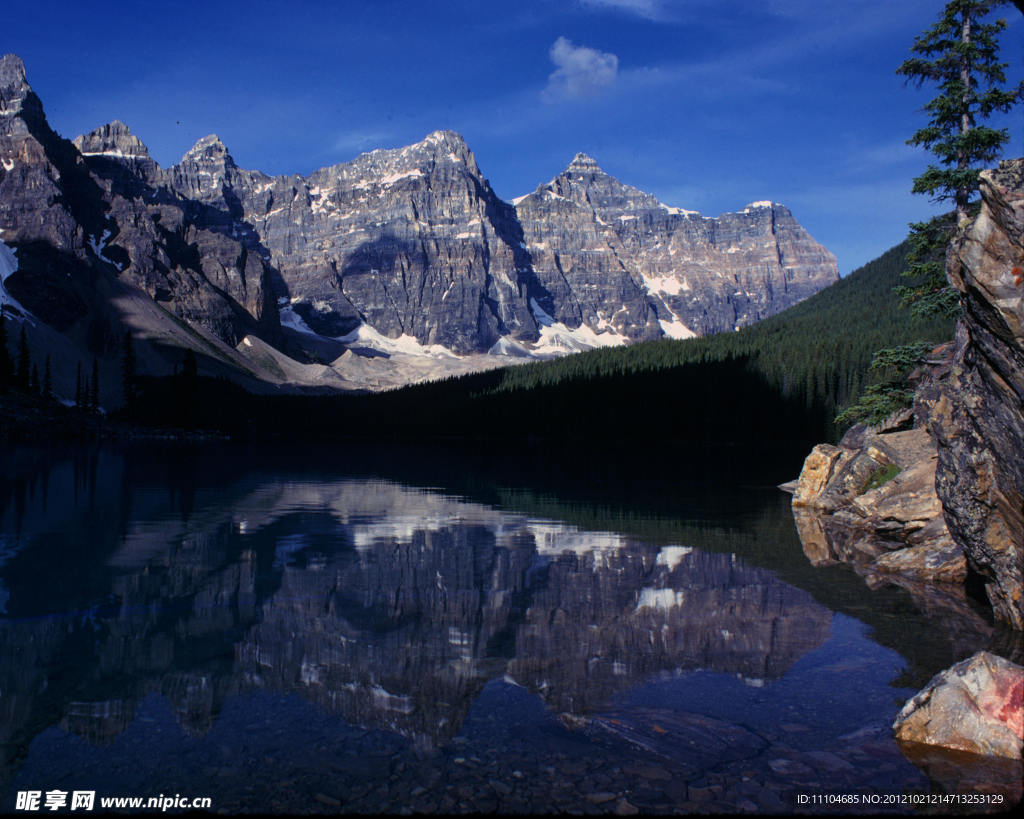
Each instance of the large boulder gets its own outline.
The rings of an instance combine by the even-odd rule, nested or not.
[[[938,443],[936,487],[951,536],[964,549],[969,566],[983,577],[996,618],[1021,631],[1024,627],[1024,377],[1024,159],[1016,159],[981,174],[982,211],[956,241],[946,262],[951,283],[962,293],[963,316],[958,324],[953,362],[947,373],[924,388],[918,400],[928,408],[928,428]]]
[[[900,575],[911,579],[962,583],[966,576],[966,563],[961,549],[951,538],[943,520],[935,487],[936,452],[934,443],[923,428],[886,432],[874,431],[858,426],[851,430],[837,446],[819,444],[807,458],[794,492],[793,505],[795,518],[805,553],[815,566],[839,561],[852,563],[873,573]]]
[[[1024,668],[995,655],[982,651],[935,676],[925,688],[905,704],[893,726],[897,741],[939,746],[985,756],[992,756],[1020,760],[1024,741]]]

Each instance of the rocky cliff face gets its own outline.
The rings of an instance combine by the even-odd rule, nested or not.
[[[964,312],[957,329],[953,364],[948,373],[925,390],[922,399],[929,411],[928,428],[938,443],[936,486],[947,524],[955,540],[963,547],[969,565],[985,578],[987,591],[998,619],[1024,631],[1024,347],[1024,161],[1019,158],[981,175],[982,211],[956,242],[946,262],[950,280],[961,293]]]
[[[160,170],[142,143],[124,124],[117,121],[68,143],[48,126],[40,101],[29,86],[21,60],[9,54],[0,60],[0,236],[16,256],[16,268],[4,277],[3,288],[30,315],[34,346],[54,351],[55,383],[67,382],[76,362],[60,360],[67,353],[40,329],[54,330],[77,347],[77,362],[118,355],[124,332],[129,329],[148,338],[138,355],[145,370],[169,373],[184,347],[196,348],[229,372],[252,374],[231,347],[248,334],[262,334],[272,340],[278,327],[275,302],[269,292],[269,268],[237,241],[202,227],[188,212],[187,204],[161,184]]]
[[[122,123],[116,121],[74,141],[108,203],[107,226],[98,241],[98,256],[114,264],[122,278],[132,282],[169,310],[194,325],[205,328],[232,347],[250,333],[273,338],[277,327],[276,302],[270,288],[270,270],[256,247],[231,234],[220,214],[186,197],[170,192],[160,168],[150,157],[146,146]]]
[[[878,435],[855,427],[837,447],[819,445],[806,460],[794,498],[794,511],[805,550],[814,562],[841,559],[906,578],[963,582],[972,572],[983,578],[996,619],[1019,631],[1024,625],[1024,449],[1024,160],[1012,160],[982,174],[980,216],[962,228],[947,256],[949,279],[962,294],[963,312],[952,349],[924,375],[916,393],[912,431]],[[866,492],[870,474],[889,465],[903,471],[885,486]],[[914,447],[892,451],[900,435],[916,441]]]
[[[240,237],[258,237],[280,277],[276,282],[286,324],[327,337],[378,333],[392,340],[405,336],[425,348],[438,345],[454,353],[550,354],[661,337],[683,337],[738,328],[785,308],[837,279],[835,258],[812,239],[780,204],[758,203],[714,219],[662,205],[656,199],[605,174],[590,157],[579,154],[562,174],[510,206],[496,197],[461,136],[441,130],[406,148],[372,152],[308,176],[272,177],[240,169],[216,136],[203,138],[164,176],[169,188],[230,218],[230,229]]]
[[[238,220],[240,232],[254,231],[270,252],[272,262],[282,275],[278,296],[287,298],[291,308],[312,331],[327,336],[342,336],[364,323],[391,339],[409,335],[424,345],[439,344],[457,353],[485,351],[502,336],[532,340],[538,335],[525,298],[529,284],[524,253],[514,238],[514,214],[494,195],[462,137],[450,131],[438,131],[408,148],[364,154],[352,162],[319,170],[307,178],[296,176],[271,177],[239,169],[217,137],[204,138],[166,175],[170,185],[185,196],[215,206]]]
[[[661,204],[657,199],[604,173],[593,159],[580,153],[562,174],[515,203],[535,269],[550,298],[541,304],[554,318],[572,328],[583,324],[597,331],[609,329],[630,341],[665,336],[678,338],[734,330],[770,315],[838,280],[834,257],[803,230],[785,207],[769,202],[752,203],[741,211],[713,218]],[[615,298],[604,295],[610,286]]]

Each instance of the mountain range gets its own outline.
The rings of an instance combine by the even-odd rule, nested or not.
[[[799,225],[785,206],[764,200],[715,218],[671,207],[605,173],[591,157],[578,153],[561,175],[509,203],[495,194],[461,135],[437,130],[418,143],[394,150],[376,150],[308,175],[272,176],[241,168],[214,134],[198,141],[176,165],[162,169],[130,128],[117,120],[68,142],[51,129],[17,55],[0,60],[0,292],[8,317],[24,325],[34,351],[53,357],[55,393],[69,396],[75,365],[99,359],[106,402],[117,403],[115,372],[125,331],[132,333],[139,372],[169,375],[192,349],[204,374],[224,375],[259,393],[282,388],[373,389],[603,346],[732,331],[778,312],[838,280],[835,258]]]

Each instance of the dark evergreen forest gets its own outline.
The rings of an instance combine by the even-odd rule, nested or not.
[[[185,373],[171,379],[140,379],[133,420],[151,424],[218,429],[240,439],[388,439],[397,441],[564,442],[574,445],[652,447],[672,443],[836,440],[841,431],[833,422],[838,410],[856,400],[870,381],[869,363],[878,349],[923,339],[938,343],[952,337],[953,320],[919,319],[899,307],[893,292],[905,267],[905,242],[819,293],[784,312],[738,332],[682,341],[664,340],[585,353],[403,388],[382,394],[255,397],[228,383]]]

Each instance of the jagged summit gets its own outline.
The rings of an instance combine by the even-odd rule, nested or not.
[[[222,141],[217,134],[210,134],[199,139],[184,155],[181,161],[222,158],[231,159],[230,154],[226,146]]]
[[[567,168],[567,171],[576,171],[603,172],[595,159],[582,152],[578,152],[573,159]]]
[[[468,148],[465,138],[457,132],[449,129],[439,129],[428,134],[422,141],[437,144],[447,144],[459,147]]]
[[[429,134],[421,142],[409,147],[414,148],[426,148],[435,150],[438,154],[468,165],[474,172],[478,172],[475,158],[464,137],[455,131],[445,129],[435,131]]]
[[[150,158],[148,148],[130,129],[125,123],[117,119],[96,129],[87,134],[76,137],[73,142],[83,156],[101,155],[122,158]]]
[[[4,55],[0,60],[0,116],[12,116],[23,113],[22,109],[26,100],[33,92],[27,80],[25,66],[20,57],[13,53]]]
[[[0,87],[4,87],[16,84],[27,84],[26,77],[26,71],[24,63],[20,57],[13,53],[9,53],[0,58]]]
[[[311,178],[320,186],[330,177],[338,175],[345,178],[357,179],[365,177],[367,181],[377,178],[388,184],[403,175],[421,175],[431,172],[431,168],[438,164],[461,166],[472,175],[481,175],[474,155],[462,135],[452,130],[436,130],[419,141],[399,148],[378,149],[361,154],[352,160],[314,172]]]

